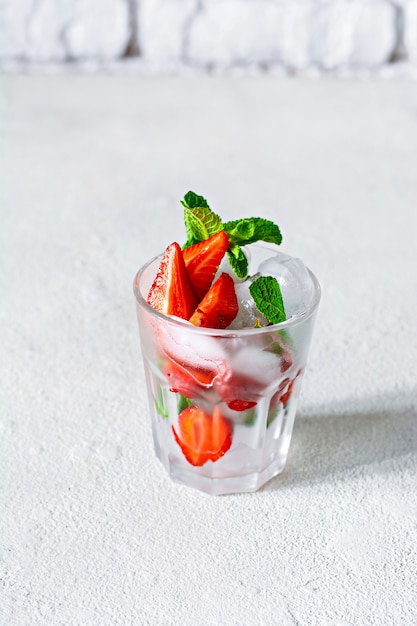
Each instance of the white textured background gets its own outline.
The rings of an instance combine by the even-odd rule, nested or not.
[[[414,626],[417,622],[417,472],[416,432],[417,274],[415,269],[417,221],[417,98],[415,82],[314,81],[262,78],[87,76],[10,76],[0,78],[1,309],[1,510],[0,523],[1,575],[0,623],[9,626],[113,626],[117,625],[182,626]],[[255,494],[211,497],[171,483],[153,455],[131,282],[138,267],[172,240],[184,238],[179,198],[190,188],[205,195],[226,220],[259,213],[280,223],[284,235],[283,250],[302,257],[321,278],[323,296],[286,471]]]
[[[289,73],[311,71],[321,72],[372,71],[388,67],[395,71],[415,76],[417,69],[417,0],[0,0],[0,68],[13,69],[52,64],[88,64],[108,68],[113,62],[131,66],[134,59],[151,71],[185,68],[221,69],[233,67],[249,67],[261,70],[278,68]]]

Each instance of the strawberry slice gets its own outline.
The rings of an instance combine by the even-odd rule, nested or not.
[[[194,325],[208,328],[221,329],[227,328],[236,316],[238,312],[238,303],[235,291],[233,279],[230,275],[224,272],[220,276],[211,287],[192,315],[189,320]]]
[[[235,399],[228,402],[228,407],[232,410],[240,412],[250,409],[257,405],[257,402],[248,400]]]
[[[223,230],[216,233],[204,241],[197,243],[183,250],[183,256],[188,273],[196,296],[199,302],[203,298],[209,289],[222,259],[228,248],[229,244],[229,238]]]
[[[291,379],[287,377],[281,381],[277,390],[271,399],[271,403],[270,404],[272,408],[276,408],[281,400],[281,398],[283,394],[284,389],[288,386],[291,381]]]
[[[284,351],[281,356],[281,372],[283,373],[289,369],[292,365],[292,356],[290,352],[286,351]]]
[[[162,371],[171,385],[170,392],[179,393],[187,398],[195,398],[199,396],[199,387],[195,380],[194,380],[180,367],[169,361],[164,364]]]
[[[190,368],[184,368],[169,360],[167,360],[162,367],[162,371],[171,385],[170,391],[181,394],[188,398],[196,398],[201,394],[201,390],[209,388],[216,373],[212,371]]]
[[[222,399],[232,410],[241,411],[254,407],[262,396],[266,385],[262,382],[255,380],[232,369],[230,369],[219,375],[214,382],[214,389]]]
[[[221,414],[217,406],[215,406],[212,416],[195,406],[191,406],[184,409],[180,414],[178,420],[178,425],[179,435],[172,425],[173,434],[185,457],[190,464],[194,466],[202,466],[208,461],[215,462],[225,454],[230,447],[232,442],[232,429],[231,425]]]
[[[300,375],[301,371],[299,369],[295,377],[290,382],[288,386],[288,388],[286,392],[280,396],[280,400],[284,406],[285,408],[291,396],[292,392],[293,386],[297,378]]]
[[[159,266],[157,274],[148,295],[147,302],[156,310],[167,315],[173,315],[188,320],[192,314],[198,301],[194,293],[185,265],[181,249],[178,243],[174,242],[166,248]]]

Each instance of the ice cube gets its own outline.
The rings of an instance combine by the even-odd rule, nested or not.
[[[262,388],[266,387],[278,380],[282,377],[281,360],[277,355],[264,349],[263,348],[261,339],[256,344],[253,340],[248,343],[237,343],[234,351],[228,354],[230,369],[235,376],[241,376],[256,383],[261,383]]]
[[[234,285],[239,307],[237,316],[227,328],[234,330],[245,328],[253,328],[260,323],[263,326],[268,325],[268,321],[263,317],[256,307],[255,303],[249,291],[249,288],[254,279],[255,279],[260,275],[258,274],[249,279]]]
[[[301,259],[281,253],[276,253],[275,255],[260,263],[258,270],[263,276],[273,276],[278,280],[281,290],[287,319],[301,314],[310,306],[313,295],[313,283],[310,274]]]
[[[196,333],[196,327],[190,324],[188,328],[187,323],[178,325],[162,323],[158,327],[158,342],[163,352],[174,361],[184,367],[191,367],[198,370],[203,370],[219,372],[226,369],[226,356],[221,342],[207,334],[202,334]]]

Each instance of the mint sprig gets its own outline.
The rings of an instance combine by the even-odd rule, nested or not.
[[[263,218],[252,217],[227,222],[222,226],[229,237],[230,245],[228,252],[228,256],[230,264],[239,278],[243,278],[247,277],[248,265],[246,257],[240,247],[259,241],[271,242],[279,245],[282,240],[282,236],[279,227],[271,221]]]
[[[228,260],[231,267],[236,274],[240,278],[245,278],[248,273],[248,261],[246,256],[240,246],[236,244],[230,243],[229,247],[227,251]]]
[[[180,203],[185,207],[191,209],[203,207],[210,208],[205,198],[191,191],[184,195],[184,199]]]
[[[286,316],[280,286],[278,281],[275,277],[269,276],[260,276],[250,284],[249,291],[259,312],[272,324],[277,324],[286,320]]]
[[[211,210],[207,202],[203,196],[200,196],[191,191],[189,191],[181,202],[184,208],[184,222],[187,236],[187,240],[183,247],[186,248],[194,244],[205,240],[217,232],[223,229],[222,219]]]
[[[271,221],[263,218],[252,217],[226,222],[224,225],[224,229],[233,243],[243,246],[259,241],[270,242],[280,246],[282,240],[282,236],[279,227]]]
[[[177,409],[179,414],[186,408],[190,406],[192,406],[192,401],[188,398],[178,393]]]
[[[258,241],[263,241],[280,245],[282,237],[279,227],[271,221],[263,218],[253,217],[230,221],[223,224],[221,218],[211,210],[205,198],[189,190],[181,202],[184,208],[184,218],[187,240],[182,248],[186,248],[196,243],[203,241],[221,230],[225,231],[229,238],[230,243],[227,253],[229,262],[236,275],[242,279],[247,278],[248,268],[248,261],[242,247]]]

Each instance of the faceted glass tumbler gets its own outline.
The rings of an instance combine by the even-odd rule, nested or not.
[[[146,303],[147,295],[157,272],[161,256],[153,259],[140,269],[133,282],[155,450],[156,454],[173,480],[213,495],[255,491],[283,470],[287,459],[299,394],[320,297],[320,285],[309,269],[312,293],[308,307],[303,313],[280,324],[239,330],[219,330],[197,327],[183,320],[166,316],[156,311]]]

